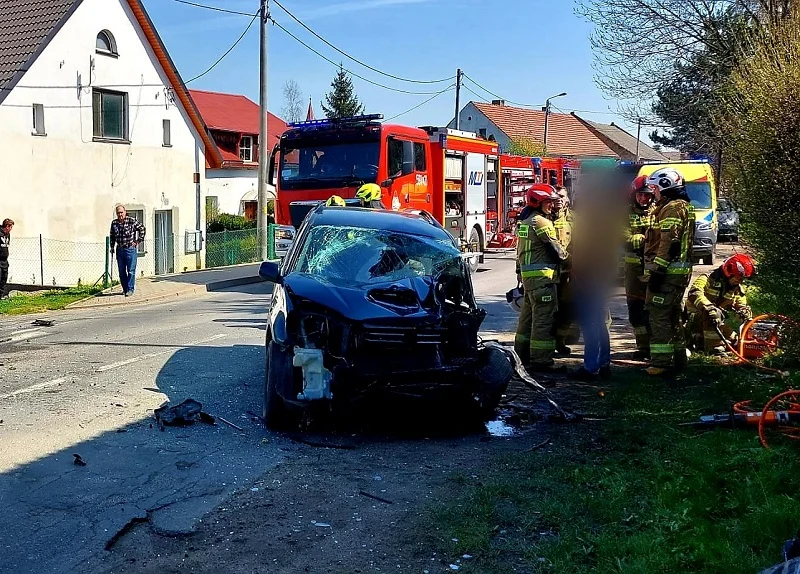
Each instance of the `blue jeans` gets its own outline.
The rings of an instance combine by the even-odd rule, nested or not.
[[[598,289],[596,290],[587,290],[576,293],[576,307],[584,341],[584,367],[588,372],[596,374],[601,367],[610,365],[610,335],[607,325],[608,310],[607,301],[604,290]]]
[[[134,247],[127,248],[117,247],[116,252],[120,281],[122,287],[123,293],[133,292],[135,287],[135,280],[137,260],[137,249]]]

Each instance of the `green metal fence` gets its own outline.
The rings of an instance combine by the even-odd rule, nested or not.
[[[216,232],[206,234],[206,267],[219,267],[260,261],[258,229],[247,229],[245,230]]]

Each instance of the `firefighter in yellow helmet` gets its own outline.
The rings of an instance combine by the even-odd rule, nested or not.
[[[656,171],[648,178],[648,185],[654,190],[656,197],[652,225],[647,232],[645,243],[645,276],[647,280],[646,309],[649,314],[651,365],[646,372],[652,376],[661,376],[685,367],[687,363],[686,340],[681,320],[683,295],[691,280],[692,268],[692,251],[695,229],[695,213],[686,190],[684,178],[676,169],[664,168]]]
[[[361,201],[361,206],[364,207],[376,209],[386,209],[381,200],[382,192],[381,187],[374,183],[368,183],[361,186],[358,190],[355,197]]]
[[[345,201],[341,197],[337,195],[333,195],[326,201],[325,205],[330,207],[331,206],[336,206],[345,207],[346,205]]]
[[[556,313],[558,308],[559,265],[569,256],[557,237],[553,223],[549,217],[558,198],[552,186],[538,183],[527,191],[527,201],[532,210],[527,218],[520,222],[518,229],[517,262],[516,268],[518,281],[524,285],[524,296],[515,338],[515,350],[524,364],[528,364],[531,370],[546,371],[553,367],[556,347],[555,332]]]
[[[645,304],[648,284],[642,280],[644,273],[644,248],[645,236],[652,223],[652,215],[655,193],[648,185],[646,176],[637,176],[631,185],[631,198],[628,223],[624,234],[625,244],[624,267],[625,271],[624,280],[629,322],[634,329],[637,350],[633,356],[638,359],[650,359],[650,329]]]

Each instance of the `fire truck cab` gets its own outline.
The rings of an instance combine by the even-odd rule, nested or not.
[[[465,257],[474,269],[481,262],[486,238],[486,210],[487,190],[497,190],[498,150],[496,142],[485,142],[472,133],[433,127],[419,128],[381,123],[382,115],[375,114],[348,118],[319,120],[291,123],[272,152],[269,172],[274,173],[274,166],[278,165],[276,186],[277,196],[275,212],[278,228],[275,239],[277,253],[282,256],[287,251],[302,220],[313,205],[336,194],[347,200],[353,198],[359,187],[366,183],[377,183],[382,189],[382,202],[387,209],[426,211],[459,240]]]

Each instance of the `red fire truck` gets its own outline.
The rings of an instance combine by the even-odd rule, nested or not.
[[[277,181],[276,222],[279,226],[276,236],[276,251],[281,254],[288,250],[296,229],[311,206],[336,194],[347,200],[354,197],[358,188],[365,183],[377,183],[382,187],[384,205],[395,210],[409,209],[427,211],[459,240],[465,257],[474,269],[482,260],[487,234],[487,195],[496,198],[499,172],[499,149],[497,143],[484,140],[471,133],[438,127],[417,128],[380,122],[382,115],[376,114],[348,118],[304,121],[290,124],[272,153],[269,173],[275,173],[274,166],[278,164]]]

